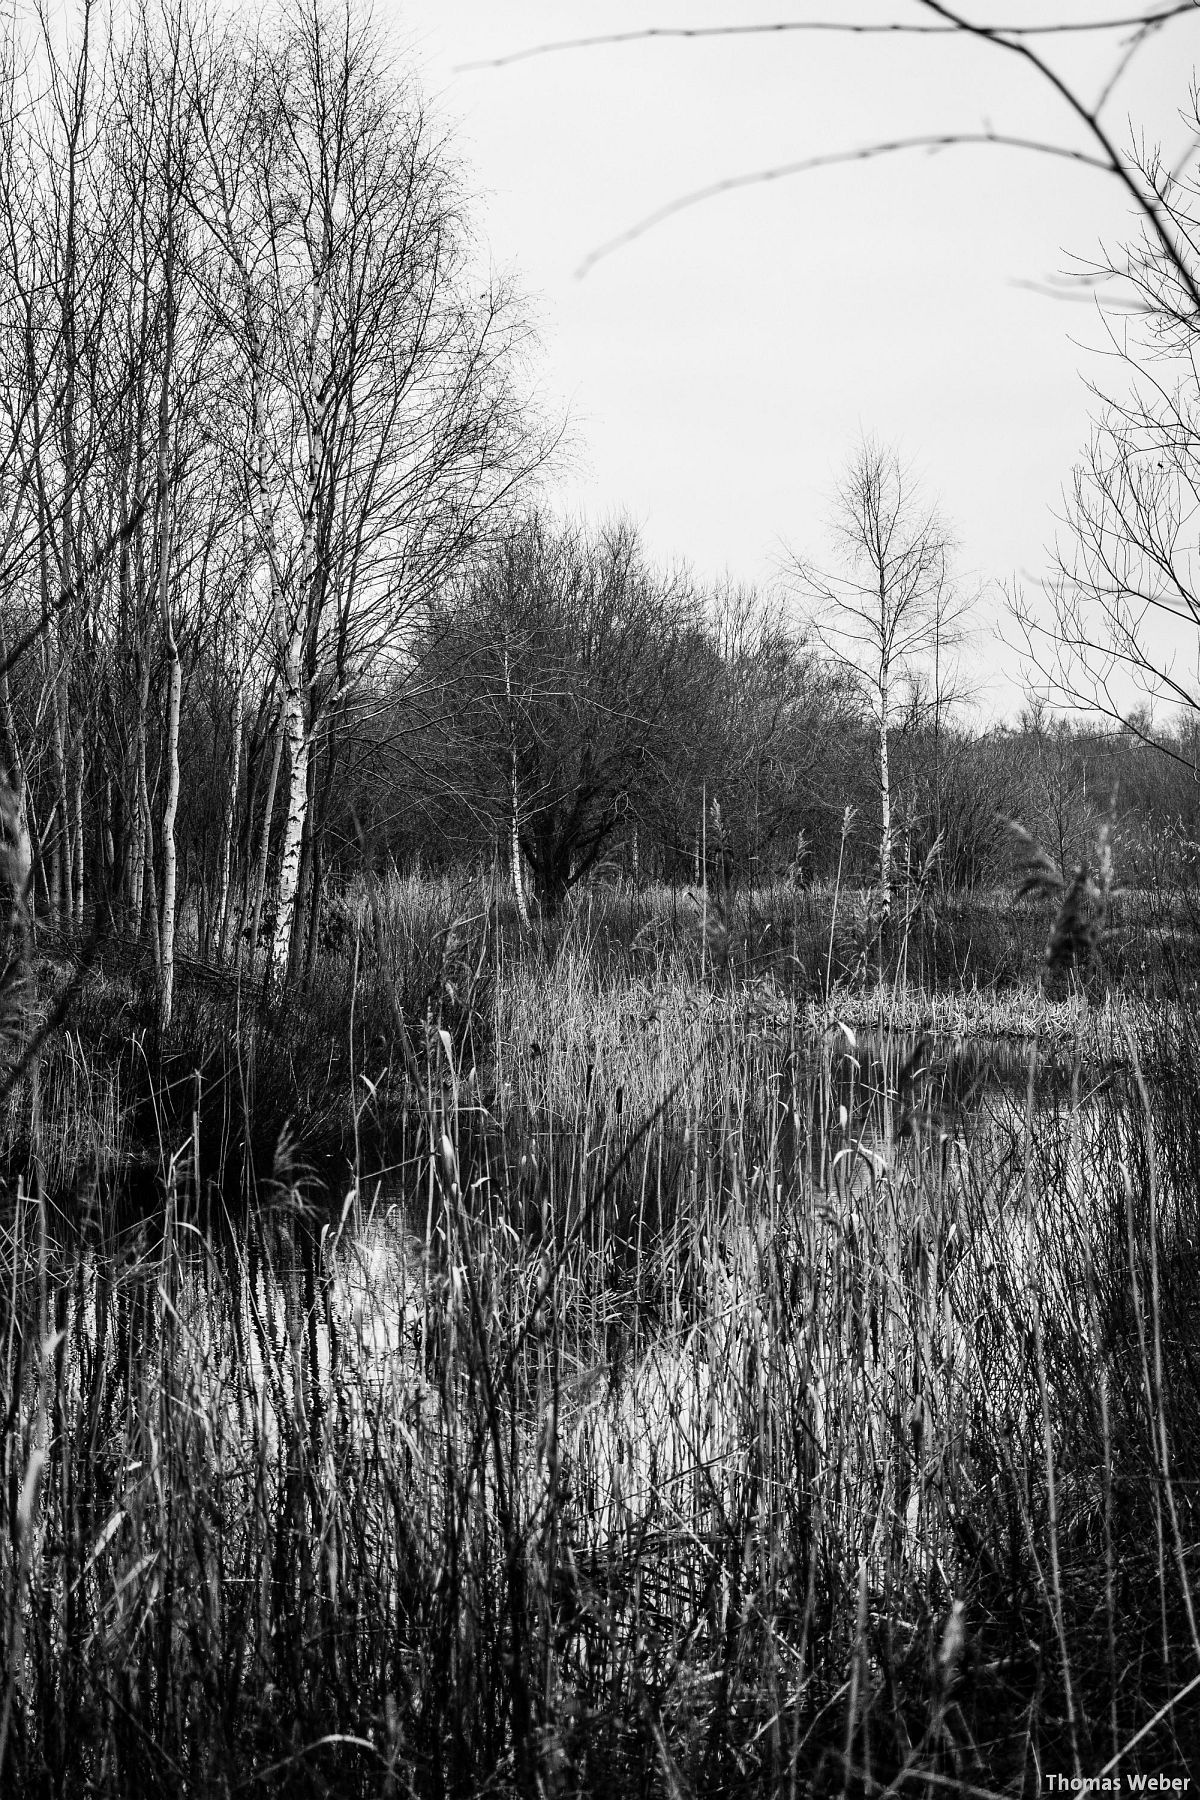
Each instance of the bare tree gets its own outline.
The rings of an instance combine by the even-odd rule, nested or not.
[[[1126,256],[1093,271],[1101,290],[1110,349],[1119,379],[1109,386],[1092,385],[1098,411],[1086,455],[1074,472],[1052,576],[1039,593],[1013,592],[1012,609],[1033,676],[1048,699],[1104,715],[1171,755],[1178,755],[1180,741],[1150,731],[1153,714],[1138,703],[1160,701],[1200,711],[1200,557],[1196,546],[1200,515],[1200,307],[1158,234],[1147,228]],[[1176,242],[1200,244],[1200,178],[1173,176],[1154,155],[1144,158],[1144,179],[1154,186]],[[1192,123],[1200,136],[1200,111]]]
[[[187,130],[179,121],[185,99],[180,78],[180,47],[177,29],[168,39],[166,57],[160,67],[147,56],[145,68],[151,142],[158,159],[157,180],[161,238],[159,265],[162,288],[162,341],[158,387],[155,452],[157,512],[155,543],[157,600],[167,671],[167,705],[164,732],[166,787],[162,818],[162,896],[159,926],[158,989],[160,1031],[169,1028],[173,1010],[177,905],[177,853],[176,830],[181,778],[179,746],[183,675],[171,581],[172,515],[170,472],[173,443],[173,383],[175,378],[181,274],[180,230]],[[158,77],[162,78],[161,92],[156,92]]]
[[[880,808],[879,875],[883,916],[890,912],[892,894],[893,818],[889,739],[909,689],[924,663],[948,650],[960,635],[967,606],[951,579],[952,538],[935,509],[926,503],[895,451],[866,438],[854,455],[840,483],[832,525],[833,539],[842,557],[842,571],[829,574],[798,558],[794,566],[802,588],[819,609],[815,630],[829,655],[855,677],[877,733],[877,773]]]
[[[468,808],[497,836],[512,853],[515,885],[522,853],[532,872],[539,903],[551,914],[604,856],[624,822],[635,818],[663,777],[680,717],[671,704],[680,683],[680,652],[697,612],[687,581],[648,569],[634,527],[621,521],[594,535],[534,516],[513,528],[454,595],[430,609],[423,669],[439,695],[435,727],[445,771]]]

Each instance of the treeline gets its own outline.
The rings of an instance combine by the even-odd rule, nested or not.
[[[119,931],[154,956],[162,1022],[170,1021],[177,941],[215,960],[241,954],[285,981],[313,963],[330,883],[361,865],[493,863],[528,905],[553,913],[575,885],[604,869],[641,880],[696,881],[706,861],[728,881],[853,879],[923,870],[948,886],[989,883],[1002,871],[1002,814],[1018,813],[1064,864],[1085,857],[1100,818],[1113,811],[1140,867],[1186,851],[1196,834],[1194,787],[1137,732],[1079,730],[1032,713],[1017,731],[972,732],[943,684],[894,656],[890,622],[866,687],[794,605],[652,568],[627,523],[591,531],[552,520],[537,505],[537,480],[555,445],[535,406],[529,331],[514,294],[485,275],[452,154],[369,27],[317,0],[296,0],[250,34],[177,11],[106,38],[87,0],[68,22],[42,15],[33,39],[6,24],[0,73],[0,411],[0,735],[38,916],[57,929]],[[919,602],[923,645],[951,619],[944,542],[925,520],[888,578],[898,621]],[[865,518],[907,502],[890,462],[871,452]],[[1195,744],[1168,745],[1194,769]]]
[[[519,525],[428,611],[413,642],[421,680],[382,698],[375,743],[357,783],[347,788],[339,835],[348,855],[367,819],[376,853],[407,869],[486,861],[552,913],[572,886],[599,869],[635,881],[700,882],[706,862],[711,882],[827,881],[878,882],[879,728],[859,684],[825,653],[799,606],[731,585],[706,594],[681,575],[653,571],[628,523],[591,534],[534,516]],[[1182,771],[1200,752],[1194,727],[1154,732],[1143,715],[1124,730],[1064,719],[1032,700],[1015,725],[981,729],[917,672],[901,688],[889,737],[895,876],[951,889],[989,886],[1008,879],[1012,860],[1004,820],[1019,817],[1064,869],[1095,858],[1100,831],[1108,828],[1123,880],[1169,880],[1189,870],[1200,831],[1200,791]]]

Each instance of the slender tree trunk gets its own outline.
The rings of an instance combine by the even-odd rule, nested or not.
[[[885,923],[890,916],[892,897],[892,819],[888,732],[890,701],[888,672],[885,667],[880,678],[880,741],[879,745],[881,820],[880,859],[881,916]]]
[[[135,828],[130,837],[130,855],[131,861],[129,930],[134,943],[140,943],[142,927],[146,832],[141,797],[140,773],[144,763],[144,748],[139,744],[137,762],[138,780],[135,792]]]
[[[57,927],[61,918],[62,866],[62,845],[65,821],[62,805],[64,783],[62,778],[61,741],[55,730],[57,718],[57,674],[51,672],[51,656],[47,633],[42,636],[39,647],[43,674],[43,683],[50,695],[50,728],[53,775],[53,796],[47,816],[42,852],[46,882],[48,919],[52,927]],[[49,589],[45,581],[45,549],[44,533],[41,537],[43,576],[43,606],[48,598]]]
[[[12,796],[12,811],[9,823],[11,838],[10,873],[13,877],[13,895],[14,919],[19,915],[23,923],[27,948],[30,942],[35,908],[33,847],[30,829],[25,765],[20,749],[7,672],[7,635],[0,629],[0,728],[3,740],[6,779]]]
[[[160,939],[158,927],[158,907],[154,863],[154,839],[152,815],[150,805],[144,749],[140,770],[141,797],[141,810],[143,826],[143,854],[145,907],[151,923],[150,935],[154,965],[157,973],[160,962]]]
[[[103,786],[103,797],[99,822],[97,902],[103,909],[105,929],[110,931],[114,923],[114,892],[116,863],[112,797],[112,778],[106,774]]]
[[[940,756],[940,717],[941,709],[940,664],[942,614],[940,603],[934,619],[934,719],[933,742],[934,832],[934,843],[939,846],[936,874],[939,887],[944,890],[945,884],[944,858],[940,852],[942,824],[942,802]]]
[[[305,729],[303,699],[300,683],[299,644],[294,639],[285,661],[282,732],[286,744],[289,774],[287,799],[280,859],[275,920],[270,965],[284,980],[287,976],[296,898],[298,890],[302,838],[307,811],[309,748],[308,734]]]
[[[223,825],[218,888],[215,910],[215,931],[218,961],[227,961],[229,929],[233,913],[231,883],[233,849],[237,820],[237,803],[241,776],[243,679],[239,668],[232,722],[232,741],[229,776]]]
[[[309,764],[318,721],[311,679],[317,633],[327,578],[326,548],[319,518],[326,457],[325,424],[329,395],[328,382],[318,375],[332,251],[327,220],[314,284],[311,320],[307,345],[307,405],[308,461],[301,567],[303,603],[301,613],[289,629],[281,611],[277,613],[277,628],[282,655],[289,772],[288,800],[280,862],[279,883],[271,966],[285,982],[294,969],[294,930],[304,832],[310,797]]]
[[[307,786],[304,821],[301,836],[299,872],[293,915],[293,925],[288,954],[286,981],[290,984],[300,972],[304,959],[310,910],[314,864],[314,846],[320,823],[315,802],[315,787],[318,759],[315,749],[310,745],[307,767]]]
[[[161,909],[160,948],[158,963],[160,1029],[165,1031],[170,1025],[173,1007],[177,896],[177,851],[175,829],[180,787],[179,737],[182,679],[181,662],[171,620],[167,593],[166,548],[163,544],[164,563],[161,577],[164,631],[168,660],[168,694],[165,750],[167,765],[167,778],[162,825],[163,886]]]
[[[521,861],[521,852],[517,813],[514,805],[511,820],[511,868],[514,891],[518,912],[522,927],[527,932],[530,928],[530,917],[525,893]]]
[[[8,652],[7,633],[0,626],[0,732],[2,736],[7,778],[17,802],[20,828],[28,834],[27,784],[24,759],[21,753],[6,664]]]
[[[251,564],[251,547],[248,521],[243,524],[243,579],[238,583],[236,604],[239,608],[233,634],[233,647],[235,688],[231,713],[231,752],[221,846],[214,929],[219,963],[227,961],[229,932],[233,912],[232,879],[242,761],[243,723],[246,678],[244,637],[245,623],[244,583],[248,581]]]
[[[268,566],[268,576],[281,678],[281,697],[275,756],[267,799],[251,945],[253,954],[258,942],[266,874],[266,850],[282,753],[286,747],[289,773],[288,796],[280,858],[273,938],[267,968],[286,972],[299,867],[300,844],[306,808],[308,745],[305,729],[301,673],[302,634],[298,623],[289,623],[279,580],[274,528],[274,512],[266,484],[265,433],[260,400],[256,394],[256,464],[262,539]],[[311,558],[311,501],[302,566],[306,580]],[[314,454],[310,444],[310,466]]]
[[[530,928],[530,920],[523,882],[519,827],[519,797],[516,726],[513,708],[509,656],[505,647],[504,656],[504,671],[508,727],[510,842],[511,872],[515,898],[521,926],[527,932]]]
[[[148,661],[142,649],[135,654],[138,691],[134,757],[135,811],[136,825],[132,835],[131,918],[132,934],[135,942],[141,942],[145,885],[146,847],[151,835],[147,776],[146,772],[148,691],[149,685]]]
[[[175,341],[176,179],[174,163],[176,119],[175,102],[175,68],[173,64],[166,103],[163,178],[166,208],[163,271],[164,342],[158,406],[156,479],[158,507],[157,562],[159,613],[168,668],[165,742],[166,784],[162,825],[162,858],[163,874],[158,981],[160,1031],[168,1030],[173,1009],[177,899],[177,863],[176,822],[180,789],[179,737],[182,683],[182,668],[171,605],[170,584],[171,513],[169,483],[171,394]]]
[[[180,789],[179,737],[182,683],[182,668],[171,610],[169,583],[170,510],[168,500],[169,417],[168,394],[170,355],[168,350],[162,380],[158,458],[159,515],[158,574],[160,616],[168,666],[165,738],[166,784],[162,825],[163,886],[160,917],[158,971],[159,1030],[165,1031],[172,1022],[177,898],[177,864],[176,823]]]
[[[309,716],[309,695],[304,682],[302,659],[304,636],[301,620],[297,620],[284,637],[285,623],[281,613],[278,621],[283,652],[284,707],[289,773],[288,798],[281,855],[271,967],[285,983],[293,972],[294,929],[297,898],[300,890],[301,859],[310,795],[309,766],[316,721]],[[324,301],[323,289],[318,288],[310,350],[310,380],[314,385],[310,399],[308,488],[301,564],[311,631],[315,631],[322,580],[317,514],[319,488],[324,458],[324,393],[316,390],[312,368]]]
[[[144,714],[139,710],[134,717],[132,733],[126,732],[122,741],[124,755],[120,795],[122,828],[119,841],[120,916],[124,930],[132,927],[135,942],[140,928],[141,844],[145,841],[138,828],[140,821],[137,772],[139,732],[143,729]],[[131,536],[122,537],[119,553],[118,576],[120,643],[134,649],[134,674],[137,681],[137,706],[141,701],[141,667],[136,648],[135,610],[133,602],[132,553]],[[127,457],[121,464],[120,489],[121,518],[128,521],[130,510],[130,469]],[[139,891],[135,907],[134,901],[135,883]]]
[[[77,476],[76,408],[78,365],[76,289],[76,226],[78,145],[83,126],[82,109],[89,46],[87,28],[89,16],[85,11],[85,30],[78,73],[77,108],[71,119],[67,161],[67,184],[63,271],[60,313],[64,380],[61,411],[63,456],[59,550],[59,579],[61,595],[69,594],[74,580],[75,512]],[[67,917],[82,924],[84,885],[82,862],[82,786],[83,734],[80,728],[74,770],[68,773],[67,734],[71,720],[66,669],[66,609],[59,613],[60,670],[56,714],[56,761],[62,759],[63,824],[67,845],[64,900]],[[74,795],[67,792],[71,773],[74,777]]]
[[[24,763],[20,751],[7,671],[7,634],[0,625],[0,729],[2,733],[7,778],[23,809],[26,782]]]
[[[52,751],[57,802],[57,821],[54,840],[53,921],[56,925],[61,919],[69,924],[71,919],[71,897],[73,888],[71,846],[71,812],[64,724],[64,685],[60,667],[54,674],[52,693]]]
[[[259,941],[268,867],[270,837],[284,741],[285,726],[282,711],[276,724],[274,752],[265,801],[254,886],[254,899],[250,943],[250,958],[253,963]]]
[[[72,824],[74,879],[74,918],[77,928],[82,929],[86,897],[85,883],[84,832],[84,803],[85,757],[83,724],[81,720],[76,730],[73,760]]]
[[[255,735],[254,728],[248,728],[245,752],[246,786],[244,821],[238,834],[238,847],[235,860],[240,870],[240,898],[237,925],[238,954],[243,942],[248,942],[249,920],[254,897],[254,881],[257,874],[257,856],[255,850],[255,825],[259,792],[264,771],[262,754],[251,756]],[[259,722],[264,715],[265,702],[261,702],[259,712]]]

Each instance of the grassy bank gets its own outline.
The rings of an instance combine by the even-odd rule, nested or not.
[[[1044,1791],[1044,1775],[1185,1769],[1200,1732],[1196,1500],[1200,1478],[1200,1352],[1194,1308],[1200,1238],[1200,1045],[1185,993],[1046,997],[1033,980],[1047,921],[1025,906],[1015,974],[922,986],[830,937],[831,895],[733,900],[717,938],[684,896],[600,895],[529,944],[477,888],[397,886],[343,915],[309,993],[264,1009],[246,976],[184,978],[172,1041],[155,1043],[144,970],[112,949],[94,959],[70,1018],[8,1097],[9,1181],[2,1236],[1,1787],[20,1794],[850,1794]],[[66,949],[40,966],[40,1012],[70,973]]]

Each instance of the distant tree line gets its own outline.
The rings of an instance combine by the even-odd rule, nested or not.
[[[844,659],[829,655],[801,606],[731,585],[707,593],[682,573],[653,570],[627,521],[592,532],[533,513],[517,522],[427,608],[411,640],[418,676],[380,693],[372,746],[333,826],[351,868],[365,820],[376,859],[410,870],[487,865],[528,904],[553,914],[573,887],[598,872],[636,883],[809,884],[831,880],[840,862],[849,881],[880,883],[880,708]],[[1111,830],[1126,879],[1161,879],[1189,868],[1200,833],[1200,788],[1179,769],[1200,751],[1195,722],[1157,731],[1143,713],[1124,726],[1059,716],[1033,696],[1016,724],[980,728],[918,662],[899,679],[888,712],[890,879],[961,889],[1002,883],[1011,869],[1005,819],[1019,817],[1065,869],[1093,857],[1101,827]]]

